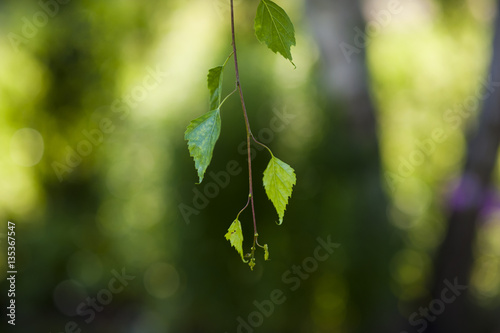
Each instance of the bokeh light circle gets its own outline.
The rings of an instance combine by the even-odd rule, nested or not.
[[[57,285],[54,289],[53,296],[54,303],[60,312],[65,315],[70,316],[75,316],[77,307],[80,303],[85,301],[88,295],[85,289],[81,284],[74,280],[64,280]]]
[[[19,166],[30,167],[39,163],[44,153],[44,141],[42,135],[37,130],[30,128],[22,128],[15,132],[11,139],[10,148],[10,153],[12,161]]]
[[[174,266],[163,262],[159,262],[153,264],[148,268],[144,274],[144,282],[145,288],[149,294],[157,298],[164,299],[169,297],[173,295],[178,290],[180,283],[180,278],[178,273]]]

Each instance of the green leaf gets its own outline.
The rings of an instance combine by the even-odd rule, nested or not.
[[[256,36],[261,43],[265,42],[270,49],[275,53],[279,52],[280,53],[293,64],[292,59],[292,55],[290,49],[292,45],[296,45],[294,26],[285,11],[275,3],[269,0],[261,0],[257,10],[257,13],[254,24]]]
[[[236,218],[230,226],[227,233],[226,233],[225,237],[236,250],[240,255],[243,262],[248,262],[244,259],[243,254],[243,250],[242,246],[243,242],[243,236],[240,221]]]
[[[279,216],[279,224],[283,223],[283,218],[288,200],[292,193],[292,188],[296,183],[296,177],[293,169],[289,165],[275,157],[273,155],[264,173],[263,182],[268,197],[272,202],[276,209]]]
[[[219,66],[214,68],[210,69],[207,77],[208,88],[210,92],[210,99],[209,103],[210,107],[210,110],[218,109],[221,102],[222,91],[223,73],[223,66]]]
[[[266,244],[264,244],[264,250],[265,252],[264,257],[265,261],[269,260],[269,252],[268,245]]]
[[[216,142],[219,137],[221,128],[221,121],[219,108],[206,113],[200,117],[193,120],[187,128],[185,132],[185,138],[188,142],[189,151],[195,162],[195,167],[198,173],[200,183],[202,182],[206,170],[211,161],[214,148]]]

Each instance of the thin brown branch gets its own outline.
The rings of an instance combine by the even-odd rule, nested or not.
[[[253,135],[252,135],[249,121],[245,103],[241,86],[240,82],[239,69],[237,57],[236,41],[235,36],[234,9],[233,0],[230,0],[231,10],[231,21],[232,43],[234,58],[235,67],[236,83],[239,93],[243,111],[245,120],[247,139],[248,168],[249,170],[249,196],[251,204],[252,213],[254,229],[254,235],[257,235],[257,229],[255,213],[254,204],[253,185],[252,174],[251,153],[250,140]],[[254,239],[254,243],[253,247],[255,247],[255,236]]]

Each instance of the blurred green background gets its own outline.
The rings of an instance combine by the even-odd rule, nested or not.
[[[337,58],[332,71],[319,44],[313,1],[275,1],[289,13],[296,29],[297,45],[291,49],[297,68],[259,43],[252,32],[257,0],[235,0],[237,37],[242,84],[254,133],[297,172],[297,182],[282,225],[276,226],[277,216],[262,187],[261,175],[270,156],[257,148],[254,162],[256,214],[261,242],[269,244],[272,260],[264,262],[262,252],[257,252],[257,266],[251,272],[222,236],[246,201],[248,182],[244,151],[245,129],[238,96],[231,97],[222,107],[222,131],[208,172],[221,173],[233,159],[242,170],[200,209],[193,200],[212,180],[200,185],[182,133],[191,120],[208,111],[207,70],[223,63],[231,49],[228,0],[157,1],[103,0],[70,1],[45,10],[37,1],[0,1],[0,190],[1,252],[6,253],[7,220],[16,222],[16,257],[18,273],[16,283],[17,322],[14,329],[3,316],[0,326],[16,332],[63,332],[68,322],[74,321],[83,332],[237,332],[241,321],[259,323],[239,332],[375,332],[377,327],[390,327],[394,333],[416,308],[415,301],[427,297],[433,259],[446,230],[446,202],[460,174],[468,132],[475,127],[481,104],[463,107],[485,79],[491,58],[495,4],[493,0],[433,1],[401,1],[402,10],[372,35],[366,51],[367,85],[375,111],[378,143],[351,129],[344,93],[349,89],[349,77],[342,76],[342,68],[350,66],[347,58]],[[467,298],[485,314],[500,307],[500,215],[493,210],[478,230],[472,279]],[[92,317],[76,313],[80,304],[106,290],[115,273],[123,270],[134,278]],[[320,236],[341,246],[300,279],[297,290],[283,276],[314,254]],[[425,151],[425,160],[402,177],[399,167],[439,128],[446,139]],[[286,301],[275,305],[271,315],[251,315],[259,308],[253,303],[269,300],[274,289],[281,290]],[[386,9],[387,1],[361,1],[358,6],[366,21],[374,20],[372,9]],[[2,308],[7,307],[7,261],[4,253],[0,262]],[[247,210],[241,217],[247,251],[252,233],[251,216]],[[234,69],[230,61],[225,72],[224,93],[234,90]],[[450,123],[444,115],[457,109],[469,112]],[[331,90],[331,73],[336,73],[337,95]],[[190,206],[196,213],[182,215],[180,207]],[[354,21],[344,28],[354,35]],[[87,155],[75,159],[74,149]],[[110,133],[95,134],[100,127]]]

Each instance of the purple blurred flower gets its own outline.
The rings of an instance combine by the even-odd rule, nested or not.
[[[495,188],[482,189],[483,188],[478,178],[469,174],[465,174],[455,185],[453,190],[449,199],[449,205],[451,209],[459,211],[469,209],[475,207],[480,207],[480,218],[486,218],[495,213],[500,211],[500,192]]]

